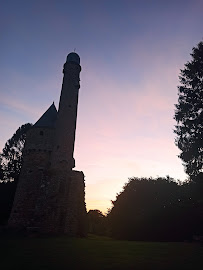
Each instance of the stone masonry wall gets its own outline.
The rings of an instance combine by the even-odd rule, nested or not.
[[[87,216],[85,203],[84,182],[84,176],[82,172],[74,171],[70,171],[66,169],[66,165],[62,168],[53,170],[48,170],[47,176],[47,180],[41,185],[39,192],[39,199],[36,204],[35,219],[37,221],[35,224],[39,229],[39,231],[43,233],[60,234],[66,234],[72,236],[85,236],[86,234]]]
[[[25,145],[25,153],[27,153],[31,150],[46,151],[52,151],[53,147],[55,131],[56,130],[52,128],[34,127],[27,132],[27,137]]]
[[[33,226],[35,226],[34,214],[35,212],[36,203],[39,197],[39,193],[40,187],[45,176],[48,168],[50,164],[50,160],[51,152],[53,145],[54,129],[46,128],[41,128],[33,127],[28,131],[26,140],[25,147],[23,154],[23,163],[16,192],[8,226],[13,227],[19,227],[23,228]]]
[[[9,227],[23,228],[27,227],[34,226],[34,221],[33,219],[35,211],[36,201],[39,195],[39,189],[46,169],[49,163],[50,157],[50,153],[48,152],[32,150],[30,153],[24,156],[24,163],[22,167],[17,188],[12,210],[9,221]]]

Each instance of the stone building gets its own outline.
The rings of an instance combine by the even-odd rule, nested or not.
[[[78,96],[80,85],[80,73],[81,69],[79,56],[72,51],[67,57],[63,70],[64,74],[61,93],[58,112],[57,111],[54,102],[28,132],[23,153],[23,164],[9,221],[8,226],[15,229],[37,230],[42,233],[64,233],[73,236],[86,236],[86,215],[84,173],[72,169],[75,167],[75,161],[73,157],[77,114]]]

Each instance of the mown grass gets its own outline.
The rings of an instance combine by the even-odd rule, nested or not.
[[[167,243],[149,242],[117,241],[103,237],[90,236],[85,239],[80,239],[63,237],[53,238],[13,238],[9,237],[1,239],[0,254],[0,269],[5,270],[9,269],[44,270],[48,269],[52,270],[57,269],[61,270],[68,269],[119,269],[145,269],[180,269],[203,269],[203,249],[199,244],[189,243]]]

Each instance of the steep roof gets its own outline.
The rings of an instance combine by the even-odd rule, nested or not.
[[[46,127],[55,128],[56,121],[57,115],[57,111],[55,106],[54,103],[48,108],[48,109],[40,118],[34,125],[33,127]]]

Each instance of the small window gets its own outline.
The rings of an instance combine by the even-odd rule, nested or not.
[[[43,136],[44,134],[44,132],[42,131],[40,131],[40,135]]]

